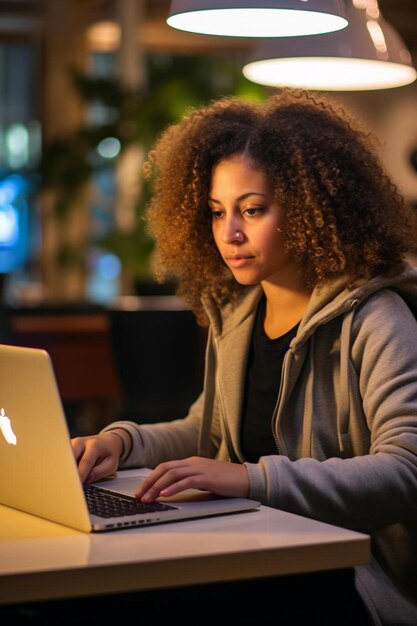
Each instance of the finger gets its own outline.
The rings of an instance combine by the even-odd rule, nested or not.
[[[75,438],[71,440],[71,444],[74,455],[77,462],[78,463],[84,452],[85,448],[84,441],[80,438]]]
[[[194,476],[189,476],[174,483],[171,483],[169,486],[162,489],[157,497],[168,497],[176,494],[187,489],[205,489],[205,487],[198,483],[198,479],[202,477],[193,475]]]
[[[86,477],[85,482],[87,484],[95,482],[114,473],[116,469],[112,460],[110,457],[104,457],[103,460],[95,464],[91,470],[90,474]]]
[[[175,488],[180,483],[185,485],[184,481],[187,481],[185,486],[193,486],[193,482],[195,482],[196,476],[200,473],[193,467],[189,465],[172,468],[170,469],[153,484],[147,491],[143,492],[141,499],[144,502],[149,502],[155,500],[165,489],[172,489],[172,493],[176,493],[177,491],[181,491],[184,487]]]
[[[162,463],[155,468],[141,483],[134,495],[139,498],[140,498],[154,486],[156,482],[162,478],[169,470],[176,467],[180,467],[184,464],[184,460],[178,461]]]
[[[79,474],[82,482],[85,483],[88,477],[90,476],[92,471],[98,460],[98,456],[93,452],[89,451],[85,451],[82,457],[79,462],[78,467]]]

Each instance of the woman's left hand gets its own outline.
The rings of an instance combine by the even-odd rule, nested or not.
[[[141,484],[135,495],[144,502],[150,502],[161,496],[165,497],[174,495],[186,489],[196,489],[209,491],[217,495],[227,497],[247,497],[249,492],[249,483],[247,470],[245,465],[199,457],[190,457],[185,459],[160,463]]]

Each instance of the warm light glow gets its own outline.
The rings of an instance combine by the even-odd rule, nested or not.
[[[336,91],[347,90],[369,90],[390,88],[406,85],[414,81],[417,76],[416,70],[412,67],[399,64],[373,60],[325,57],[299,57],[297,58],[285,58],[271,59],[250,63],[243,68],[244,75],[250,80],[264,85],[280,87],[298,87],[307,89]]]
[[[167,22],[172,28],[203,34],[226,36],[259,37],[279,37],[309,35],[332,32],[345,28],[349,22],[341,16],[309,10],[305,10],[270,8],[226,8],[222,9],[196,10],[177,14],[168,17]]]
[[[368,20],[366,24],[368,30],[376,50],[378,54],[382,56],[386,56],[388,51],[386,42],[384,34],[380,25],[377,21],[373,20]]]
[[[120,45],[121,35],[120,27],[114,22],[108,21],[103,21],[90,26],[87,32],[87,37],[88,47],[92,50],[102,52],[111,52],[117,49]]]
[[[352,6],[356,9],[365,10],[368,17],[375,19],[380,19],[380,13],[378,4],[378,0],[352,0]]]

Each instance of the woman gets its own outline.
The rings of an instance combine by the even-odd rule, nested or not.
[[[331,105],[308,94],[287,91],[259,105],[228,97],[194,112],[164,131],[147,162],[147,174],[155,179],[154,197],[147,213],[157,246],[159,276],[169,273],[179,276],[180,290],[202,323],[209,324],[204,391],[185,419],[153,425],[116,421],[97,435],[72,441],[83,481],[94,481],[121,467],[147,466],[155,469],[136,492],[144,502],[193,487],[225,496],[248,496],[276,508],[372,534],[372,564],[356,569],[356,586],[374,623],[394,626],[417,624],[416,554],[417,482],[417,341],[417,272],[404,259],[415,248],[416,230],[414,218],[384,171],[366,136]]]

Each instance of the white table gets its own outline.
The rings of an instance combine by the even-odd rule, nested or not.
[[[172,523],[99,534],[85,534],[0,505],[0,604],[78,597],[100,594],[170,588],[178,586],[350,568],[368,562],[370,553],[369,536],[266,507],[256,511],[197,520]]]

